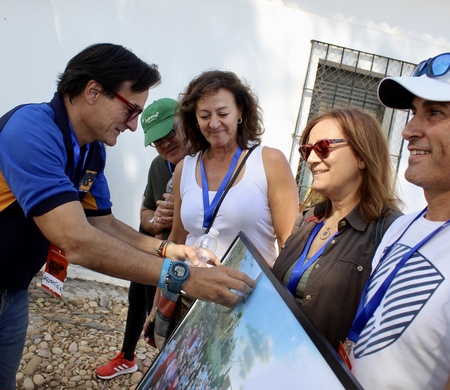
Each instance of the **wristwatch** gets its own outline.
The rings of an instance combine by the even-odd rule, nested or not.
[[[180,293],[182,283],[187,280],[190,274],[189,266],[185,263],[181,261],[174,261],[170,266],[168,272],[168,277],[169,281],[168,286],[168,290],[174,293]]]

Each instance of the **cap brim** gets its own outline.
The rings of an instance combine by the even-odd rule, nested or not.
[[[173,126],[174,120],[174,116],[171,116],[161,121],[157,124],[152,127],[147,131],[145,133],[145,148],[153,142],[162,138],[169,134]]]
[[[450,101],[450,84],[445,76],[433,78],[424,75],[420,77],[388,77],[382,80],[378,87],[378,96],[381,103],[388,107],[396,109],[410,109],[414,98],[416,96],[426,100],[435,101]]]

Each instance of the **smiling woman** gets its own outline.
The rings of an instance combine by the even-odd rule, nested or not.
[[[345,340],[356,312],[362,290],[371,270],[371,261],[382,235],[389,225],[399,216],[397,199],[395,195],[387,142],[379,124],[372,115],[356,108],[347,108],[327,112],[309,122],[302,135],[299,151],[313,174],[312,190],[302,207],[293,231],[273,268],[274,273],[288,288],[307,315],[337,351],[340,342]]]
[[[278,149],[259,146],[264,131],[261,112],[257,98],[248,86],[243,83],[233,72],[216,71],[205,72],[193,79],[186,89],[179,104],[180,126],[185,135],[185,144],[190,145],[189,154],[176,168],[174,176],[174,189],[175,203],[173,229],[169,239],[174,242],[192,244],[212,224],[220,232],[216,254],[220,258],[240,231],[245,232],[253,242],[258,242],[261,254],[272,265],[280,248],[287,238],[298,214],[298,198],[296,184],[286,158]],[[225,196],[215,219],[212,217],[226,186],[251,148],[256,143],[256,147],[249,156],[233,184]]]

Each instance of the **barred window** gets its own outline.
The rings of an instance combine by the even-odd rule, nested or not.
[[[290,166],[297,166],[296,180],[298,185],[301,202],[306,198],[311,185],[311,175],[305,163],[301,161],[298,150],[301,134],[307,121],[333,108],[353,106],[373,113],[379,121],[388,138],[392,164],[397,173],[403,144],[401,132],[408,120],[409,112],[386,108],[378,101],[377,88],[381,79],[387,76],[397,76],[410,75],[414,69],[415,64],[317,41],[312,41],[311,52],[298,116],[293,141],[290,158]]]

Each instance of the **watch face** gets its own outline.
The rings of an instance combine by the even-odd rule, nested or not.
[[[185,267],[178,265],[174,267],[173,270],[174,275],[178,277],[183,277],[185,275],[186,271]]]

